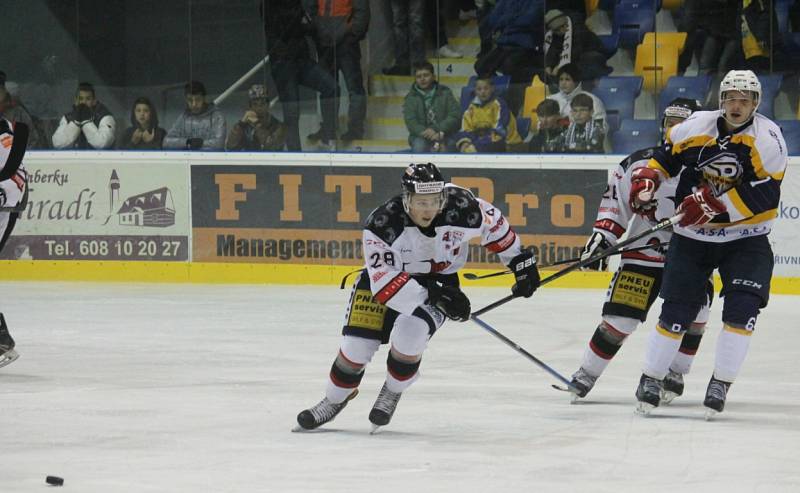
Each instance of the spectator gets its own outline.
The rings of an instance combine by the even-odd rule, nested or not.
[[[458,59],[463,58],[463,54],[449,46],[449,42],[446,30],[447,16],[444,9],[442,0],[431,0],[426,2],[426,19],[428,32],[433,33],[435,37],[434,41],[437,51],[437,57],[446,58],[454,58]]]
[[[45,149],[50,147],[49,142],[42,128],[42,122],[31,114],[19,98],[19,86],[14,82],[5,80],[5,73],[0,71],[0,113],[7,119],[14,123],[19,122],[25,123],[29,129],[29,135],[27,145],[27,149]]]
[[[522,142],[516,127],[516,120],[505,101],[494,95],[494,87],[491,77],[483,76],[476,81],[475,90],[475,97],[463,115],[461,130],[458,135],[456,146],[460,153],[498,153],[506,151],[508,145],[518,144]]]
[[[415,65],[415,82],[406,96],[403,107],[404,120],[409,131],[409,143],[414,153],[445,151],[454,147],[454,137],[459,128],[460,110],[459,104],[450,89],[436,81],[432,64],[426,61]]]
[[[286,146],[289,151],[301,151],[301,146],[299,134],[300,100],[300,86],[307,87],[319,93],[322,116],[321,130],[308,136],[312,140],[318,140],[328,146],[335,138],[337,88],[334,79],[328,72],[312,59],[306,36],[312,33],[313,29],[307,14],[298,0],[271,0],[266,3],[267,9],[262,15],[264,20],[267,51],[270,58],[270,68],[283,108],[283,121],[287,128]]]
[[[556,75],[560,67],[568,63],[575,63],[580,66],[584,80],[591,80],[610,74],[612,69],[606,65],[606,58],[602,41],[582,23],[575,20],[560,10],[554,9],[547,12],[544,19],[547,31],[544,40],[546,82],[550,83],[557,79]]]
[[[163,141],[166,135],[165,129],[159,127],[159,123],[157,113],[155,108],[149,99],[145,97],[140,97],[135,100],[132,107],[130,116],[131,126],[125,132],[119,146],[121,149],[158,150],[162,149]]]
[[[573,98],[580,94],[587,94],[593,99],[594,116],[595,120],[602,120],[605,129],[606,124],[605,120],[606,114],[604,106],[601,100],[595,96],[581,88],[581,75],[580,71],[575,63],[568,63],[559,68],[557,72],[558,78],[559,92],[548,97],[548,99],[552,99],[559,103],[560,111],[561,115],[565,117],[571,117],[571,109],[570,104]]]
[[[73,106],[71,111],[62,116],[58,127],[52,137],[53,147],[57,149],[73,148],[78,149],[109,149],[113,147],[115,136],[115,128],[116,124],[114,118],[103,104],[97,100],[93,86],[85,81],[78,85]]]
[[[743,0],[741,14],[741,46],[744,53],[745,63],[747,68],[757,73],[764,73],[783,70],[783,57],[774,56],[782,51],[783,45],[780,32],[776,30],[777,22],[776,12],[771,8],[772,3],[764,0]]]
[[[211,103],[207,103],[205,86],[200,81],[191,81],[184,86],[185,92],[186,110],[180,115],[167,134],[163,142],[163,148],[168,149],[182,149],[207,151],[214,150],[223,150],[226,132],[226,124],[223,114]]]
[[[718,72],[725,72],[735,64],[738,56],[740,39],[739,26],[740,22],[738,4],[740,0],[686,0],[681,25],[681,30],[687,33],[684,49],[679,58],[679,73],[683,74],[691,63],[694,55],[698,54],[698,74],[708,74],[713,75]]]
[[[280,151],[284,149],[286,138],[286,126],[269,113],[270,99],[266,86],[259,84],[252,86],[248,92],[249,100],[249,105],[242,118],[232,128],[227,139],[226,150],[249,151]]]
[[[329,72],[334,81],[338,84],[338,72],[341,71],[347,86],[349,101],[348,129],[340,138],[346,142],[363,139],[367,107],[367,98],[362,75],[360,42],[366,35],[370,20],[369,0],[311,0],[309,7],[315,28],[316,38],[319,48],[319,60],[322,67]],[[319,137],[323,136],[324,132],[320,130]]]
[[[593,118],[593,108],[594,102],[590,94],[578,94],[571,100],[571,121],[569,126],[563,134],[563,152],[572,153],[602,153],[605,137],[605,133],[602,121]]]
[[[491,50],[493,43],[491,28],[486,20],[496,4],[496,0],[476,0],[476,13],[478,24],[478,28],[480,40],[480,48],[476,58],[480,59],[486,56]]]
[[[559,106],[557,102],[551,99],[544,99],[537,107],[536,111],[538,119],[537,130],[529,144],[529,151],[532,153],[559,153],[563,152],[563,134],[569,125],[569,119],[561,116]]]
[[[391,4],[394,40],[395,61],[393,66],[382,70],[385,75],[409,75],[412,64],[422,63],[425,59],[424,14],[424,0],[391,0]]]
[[[543,80],[543,54],[542,50],[544,3],[530,0],[498,0],[494,8],[484,21],[491,32],[499,34],[495,47],[488,53],[476,61],[475,66],[476,73],[495,75],[498,71],[511,77],[511,84],[507,96],[511,111],[518,112],[523,102],[524,90],[530,83],[534,75],[539,75]]]

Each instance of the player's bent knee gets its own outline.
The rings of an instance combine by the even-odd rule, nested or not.
[[[701,306],[674,302],[665,300],[662,305],[661,313],[659,317],[659,325],[669,332],[676,333],[687,333],[700,310]]]
[[[410,356],[422,354],[426,348],[430,336],[429,331],[429,326],[427,322],[415,316],[399,316],[391,333],[390,340],[393,349],[401,354]]]
[[[610,315],[604,315],[598,329],[602,331],[608,340],[613,341],[622,341],[629,335],[633,333],[641,322],[635,318]]]
[[[760,296],[754,293],[746,291],[731,291],[725,295],[723,308],[722,319],[725,324],[737,328],[745,328],[749,330],[754,330],[756,320],[764,301]]]
[[[339,356],[344,358],[353,365],[365,365],[370,362],[374,354],[380,346],[380,341],[356,336],[348,335],[344,336],[340,345],[340,351]]]

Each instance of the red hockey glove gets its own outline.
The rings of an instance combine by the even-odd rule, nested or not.
[[[710,189],[705,187],[701,187],[691,194],[685,197],[675,213],[684,214],[679,223],[682,227],[702,225],[710,221],[716,216],[722,213],[726,212],[726,207],[721,201],[714,196]]]
[[[634,170],[631,176],[631,188],[629,196],[629,204],[634,213],[642,215],[650,215],[654,214],[657,203],[655,197],[655,193],[658,189],[660,184],[660,177],[659,172],[651,168],[643,167]]]

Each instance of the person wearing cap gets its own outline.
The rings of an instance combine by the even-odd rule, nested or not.
[[[226,133],[226,122],[224,117],[214,104],[206,102],[206,88],[200,81],[191,81],[184,86],[185,92],[186,110],[180,115],[164,139],[163,148],[168,149],[197,150],[207,151],[214,150],[222,150],[224,146]]]
[[[249,102],[248,108],[240,120],[232,127],[227,139],[225,149],[231,151],[283,151],[286,141],[286,126],[269,113],[270,105],[270,96],[266,87],[261,84],[255,84],[248,90]]]
[[[606,65],[605,49],[599,37],[587,28],[583,23],[575,21],[572,17],[558,9],[551,9],[544,15],[546,30],[544,39],[545,71],[547,82],[557,82],[557,70],[568,63],[574,63],[580,66],[582,71],[584,80],[592,80],[609,74],[612,69]]]
[[[139,97],[134,102],[131,111],[130,121],[132,126],[126,129],[122,139],[119,143],[119,149],[154,150],[158,150],[162,149],[163,141],[166,135],[165,129],[160,127],[157,114],[156,109],[150,100],[145,97]]]

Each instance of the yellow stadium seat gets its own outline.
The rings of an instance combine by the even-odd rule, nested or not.
[[[532,127],[533,129],[538,121],[536,113],[536,109],[539,103],[547,97],[547,88],[538,76],[534,76],[531,85],[526,88],[525,92],[522,112],[519,116],[531,119]]]
[[[645,35],[642,44],[673,45],[678,47],[679,54],[682,53],[684,48],[687,37],[687,33],[683,32],[660,32],[656,33],[652,32],[645,33]]]
[[[597,9],[599,5],[600,0],[585,0],[585,5],[586,13],[587,17],[591,16]]]
[[[678,62],[678,48],[673,45],[665,45],[661,46],[650,44],[641,44],[637,46],[634,73],[643,77],[643,88],[649,92],[654,92],[659,91],[665,86],[668,79],[677,74]]]

